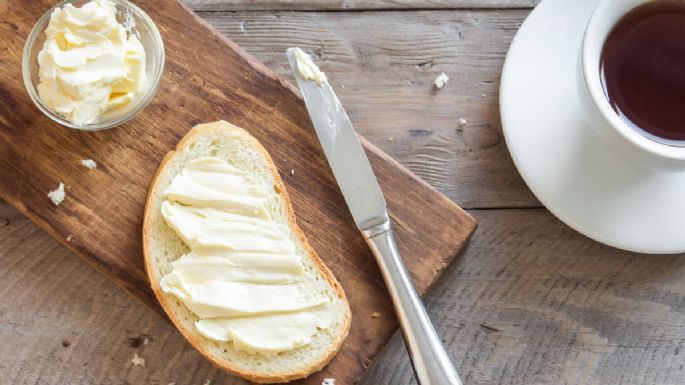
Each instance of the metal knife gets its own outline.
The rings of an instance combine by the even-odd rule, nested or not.
[[[290,48],[286,53],[323,150],[356,224],[364,236],[377,261],[393,302],[418,383],[422,385],[462,385],[461,381],[437,335],[414,287],[394,241],[391,225],[386,209],[386,203],[372,169],[347,115],[327,80],[318,85],[315,81],[302,78],[300,74],[294,48]]]

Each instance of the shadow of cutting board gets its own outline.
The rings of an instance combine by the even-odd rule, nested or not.
[[[156,21],[165,42],[167,59],[162,85],[150,106],[125,125],[104,132],[86,133],[61,127],[42,115],[30,100],[21,80],[21,54],[26,37],[36,20],[56,2],[52,1],[0,0],[0,33],[3,37],[0,42],[0,197],[5,199],[117,284],[157,311],[161,311],[150,289],[144,272],[141,248],[141,227],[144,202],[149,184],[160,160],[194,124],[223,119],[243,127],[263,143],[272,156],[288,188],[298,221],[314,247],[338,278],[345,290],[352,308],[353,318],[350,334],[340,352],[327,368],[300,383],[321,385],[321,378],[333,377],[342,385],[357,383],[397,328],[390,301],[372,255],[354,224],[317,141],[303,102],[294,88],[176,1],[142,0],[136,2]],[[424,293],[461,249],[475,227],[475,221],[456,205],[367,142],[362,141],[387,200],[399,247],[420,293]],[[66,199],[58,208],[45,195],[61,182],[66,185]],[[97,169],[89,171],[78,162],[86,157],[98,161]],[[381,318],[371,318],[372,312],[380,312]]]

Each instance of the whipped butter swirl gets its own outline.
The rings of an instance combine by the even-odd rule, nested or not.
[[[161,286],[163,291],[174,295],[200,318],[196,323],[197,330],[206,337],[218,341],[231,341],[237,350],[268,355],[290,350],[309,344],[313,335],[320,329],[328,328],[333,321],[329,307],[332,300],[328,293],[323,293],[315,283],[316,278],[303,262],[289,227],[273,219],[269,211],[266,187],[255,182],[253,176],[220,159],[208,157],[191,161],[173,180],[165,192],[161,210],[166,222],[189,248],[190,252],[172,262],[172,271],[161,279]]]
[[[46,32],[46,40],[42,49],[38,55],[40,82],[37,86],[39,97],[49,108],[74,124],[83,125],[96,122],[104,113],[126,108],[145,89],[147,82],[145,70],[146,57],[144,48],[138,38],[117,21],[117,11],[114,2],[106,0],[93,0],[78,8],[69,3],[53,11]]]

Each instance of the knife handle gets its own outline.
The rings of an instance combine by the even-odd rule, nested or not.
[[[410,277],[396,246],[389,221],[362,232],[376,258],[385,282],[391,296],[405,342],[412,364],[417,381],[421,385],[462,385],[460,379],[435,331],[423,305],[413,285]]]

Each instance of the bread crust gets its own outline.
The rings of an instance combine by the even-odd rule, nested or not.
[[[196,125],[183,137],[174,150],[166,154],[153,178],[146,200],[142,232],[145,269],[153,291],[169,319],[194,348],[214,365],[232,374],[254,382],[263,383],[281,383],[304,378],[315,372],[320,370],[329,363],[341,347],[349,331],[351,319],[351,311],[342,287],[329,269],[310,245],[296,221],[292,205],[282,180],[270,155],[257,139],[241,128],[224,121]],[[333,289],[338,298],[344,302],[346,309],[342,326],[343,330],[321,358],[302,370],[274,375],[242,370],[233,366],[221,357],[214,355],[188,330],[183,325],[170,306],[171,297],[162,291],[155,269],[154,258],[150,249],[151,224],[153,215],[153,200],[158,194],[158,179],[175,155],[182,152],[196,137],[211,134],[225,135],[230,133],[238,135],[250,145],[257,149],[268,164],[274,181],[274,186],[281,198],[287,217],[289,226],[308,254],[321,275]]]

